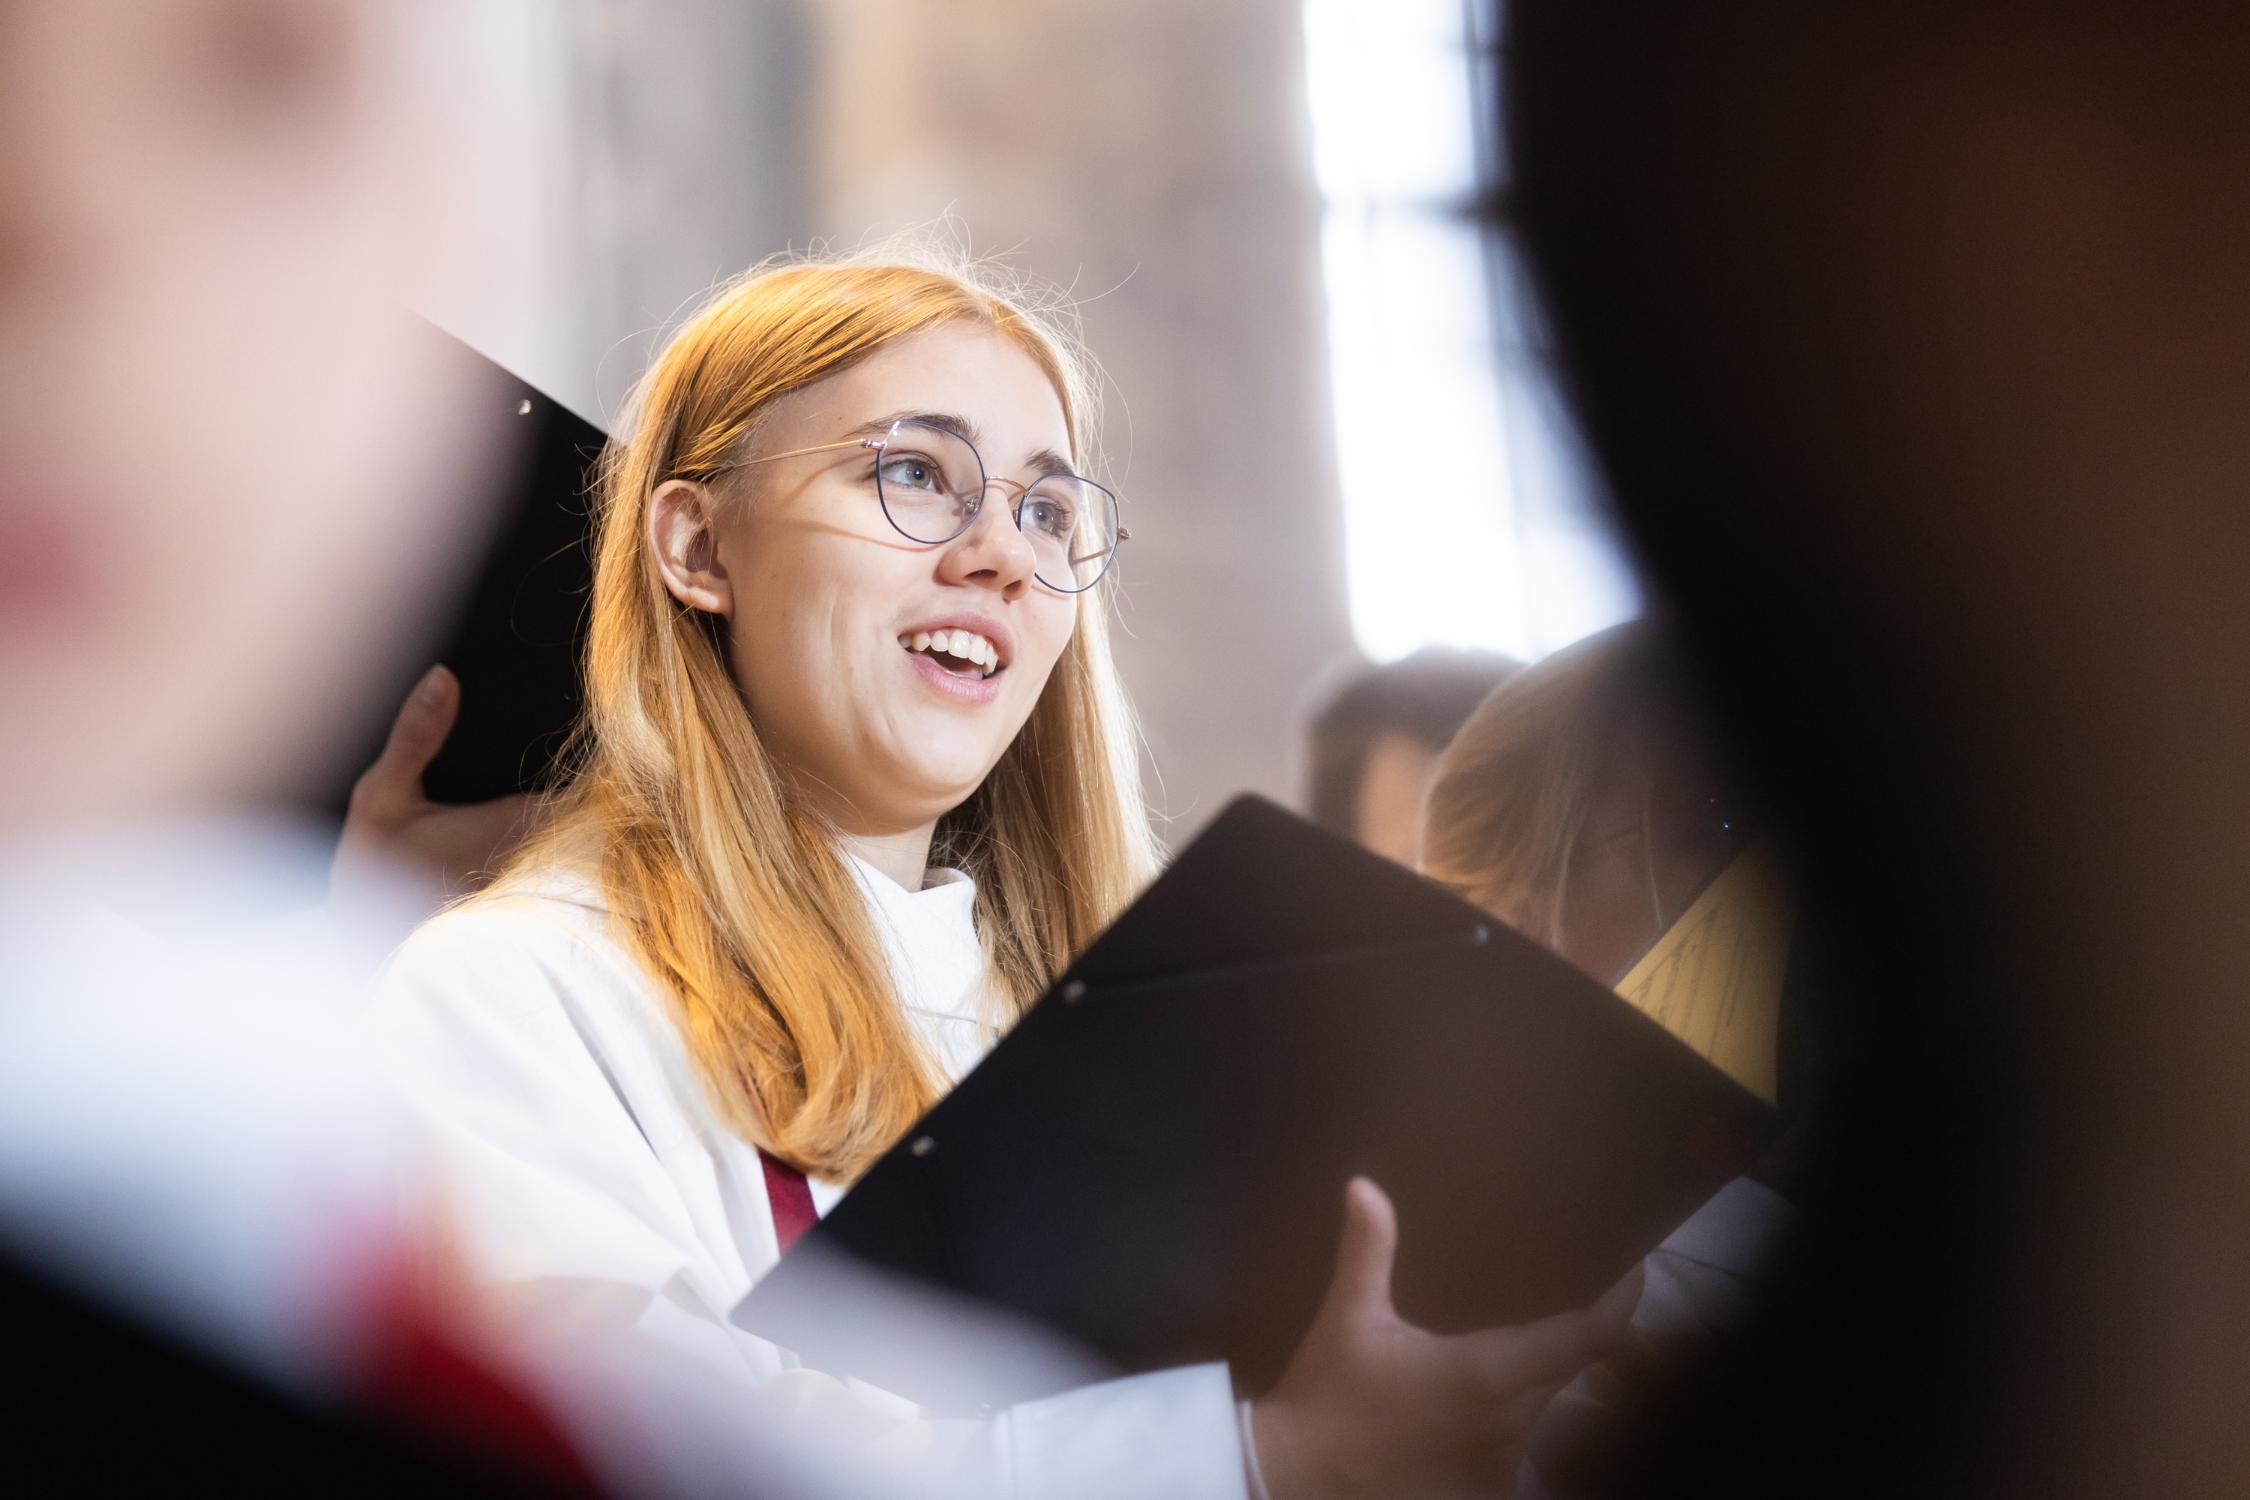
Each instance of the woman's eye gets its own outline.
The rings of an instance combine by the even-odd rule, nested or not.
[[[1026,507],[1025,520],[1034,528],[1043,534],[1056,537],[1067,537],[1072,529],[1073,515],[1069,507],[1054,501],[1035,497]]]
[[[886,487],[905,490],[937,490],[940,486],[940,475],[936,465],[921,456],[908,454],[886,457],[878,468],[879,476]]]

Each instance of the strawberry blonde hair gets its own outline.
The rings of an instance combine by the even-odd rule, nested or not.
[[[514,868],[560,861],[593,868],[619,938],[667,995],[712,1098],[735,1130],[807,1173],[853,1179],[936,1101],[939,1079],[902,1010],[863,897],[833,831],[782,776],[730,673],[724,633],[672,598],[646,541],[645,510],[656,488],[675,478],[712,484],[723,505],[741,501],[721,488],[771,402],[848,369],[897,340],[943,325],[978,324],[1013,342],[1039,366],[1060,398],[1076,465],[1085,467],[1092,385],[1067,333],[980,268],[884,259],[783,264],[754,270],[720,290],[676,332],[640,382],[596,470],[597,538],[583,718],[557,822]],[[1002,1024],[1014,1019],[1131,898],[1156,867],[1127,710],[1112,667],[1101,588],[1078,595],[1076,628],[1024,727],[982,786],[938,823],[931,860],[961,867],[976,881],[975,918]]]

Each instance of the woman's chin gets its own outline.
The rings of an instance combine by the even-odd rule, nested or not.
[[[879,777],[880,789],[852,799],[860,808],[884,808],[883,823],[903,829],[929,824],[970,799],[989,773],[991,763],[978,755],[955,757],[939,753],[939,747],[923,741],[889,758],[888,774]]]

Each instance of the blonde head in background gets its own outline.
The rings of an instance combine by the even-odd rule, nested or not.
[[[1732,778],[1721,771],[1679,659],[1655,624],[1638,621],[1602,632],[1523,669],[1490,694],[1442,755],[1428,800],[1423,871],[1609,985],[1654,942],[1743,843],[1742,813]]]

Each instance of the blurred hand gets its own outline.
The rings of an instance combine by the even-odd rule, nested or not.
[[[1636,1330],[1623,1345],[1614,1350],[1551,1403],[1529,1437],[1527,1459],[1537,1472],[1542,1493],[1558,1497],[1610,1494],[1622,1473],[1622,1461],[1634,1455],[1633,1438],[1656,1406],[1696,1372],[1698,1357],[1709,1353],[1709,1340],[1692,1336],[1651,1334]]]
[[[1390,1298],[1397,1225],[1391,1202],[1373,1182],[1356,1178],[1346,1187],[1346,1215],[1336,1268],[1324,1301],[1275,1390],[1254,1404],[1252,1422],[1259,1460],[1274,1500],[1502,1495],[1512,1489],[1526,1434],[1557,1390],[1624,1341],[1640,1289],[1638,1268],[1592,1308],[1517,1327],[1441,1337],[1401,1319]]]
[[[343,904],[396,891],[399,874],[424,877],[442,899],[472,892],[486,883],[538,822],[538,800],[523,793],[468,805],[438,805],[425,796],[423,776],[455,726],[460,704],[460,683],[446,667],[434,665],[412,689],[397,714],[382,752],[355,783],[331,875],[331,899]]]

